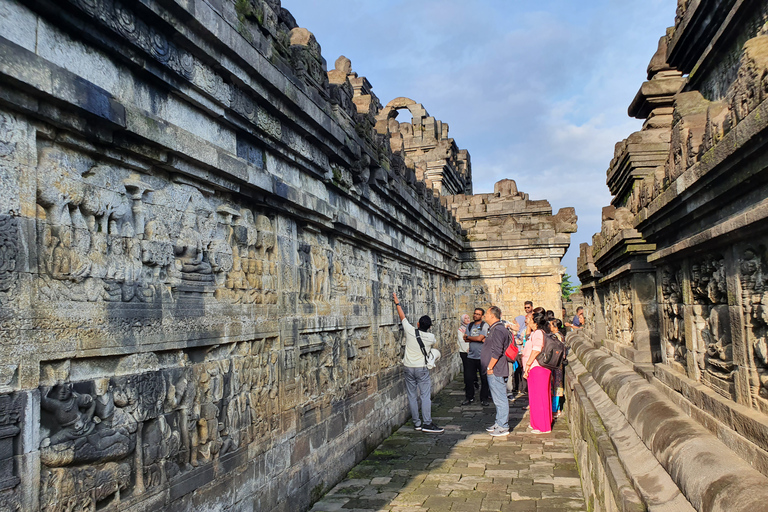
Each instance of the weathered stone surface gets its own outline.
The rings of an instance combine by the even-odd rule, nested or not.
[[[559,295],[561,277],[564,270],[559,263],[570,243],[569,233],[575,232],[577,218],[573,208],[564,208],[554,215],[548,201],[531,201],[526,194],[518,191],[515,181],[507,179],[496,183],[494,194],[458,195],[443,198],[444,204],[452,211],[466,233],[469,242],[463,260],[461,274],[467,285],[463,294],[463,307],[470,309],[481,303],[490,302],[500,306],[503,314],[514,316],[523,312],[523,304],[527,299],[550,310],[559,310],[561,306]]]
[[[587,320],[586,328],[573,338],[578,357],[585,368],[584,375],[569,374],[574,395],[582,392],[595,404],[605,393],[623,415],[595,409],[601,425],[617,424],[617,432],[607,434],[617,448],[624,439],[622,425],[630,425],[689,502],[698,510],[750,510],[759,506],[767,470],[768,436],[765,341],[768,324],[764,313],[766,298],[766,205],[768,166],[765,151],[768,105],[763,79],[768,69],[768,45],[765,33],[766,2],[746,6],[729,2],[680,2],[675,25],[662,40],[649,68],[649,77],[630,107],[630,115],[646,119],[643,129],[619,144],[608,172],[608,184],[614,196],[611,207],[604,211],[602,228],[590,245],[583,245],[578,263]],[[593,459],[596,471],[608,472],[609,465]],[[580,386],[584,379],[593,379],[600,386]],[[586,400],[577,403],[587,415]],[[733,35],[725,38],[716,35],[726,30]]]
[[[572,444],[567,433],[574,428],[564,417],[557,420],[550,434],[538,435],[530,433],[527,397],[521,396],[510,401],[510,433],[508,437],[492,438],[483,428],[494,421],[494,407],[458,406],[463,394],[463,381],[455,379],[433,398],[433,413],[447,429],[444,433],[435,435],[417,431],[407,424],[396,431],[348,473],[346,478],[315,503],[311,510],[318,512],[337,510],[340,502],[348,511],[350,502],[360,509],[375,501],[376,510],[394,512],[404,510],[464,510],[468,511],[531,510],[589,510],[583,496]]]
[[[496,292],[464,297],[475,284],[461,269],[477,260],[456,219],[437,195],[472,192],[469,154],[448,137],[448,127],[415,104],[405,105],[419,121],[421,140],[378,122],[384,110],[369,84],[343,56],[329,73],[317,39],[274,0],[119,3],[110,0],[0,1],[0,345],[0,510],[304,510],[404,421],[406,410],[400,367],[402,335],[391,297],[397,291],[411,320],[429,313],[444,361],[432,375],[438,391],[457,370],[455,331],[459,317],[480,301],[503,300]],[[558,266],[575,226],[575,213],[566,211],[548,226],[514,241],[515,247],[535,249],[523,264]],[[498,217],[517,210],[515,202],[481,200]],[[361,496],[333,506],[379,506],[378,498]],[[443,489],[449,499],[470,507],[468,498]],[[415,163],[405,157],[429,147],[428,157]],[[551,286],[540,299],[556,301],[560,293]],[[533,209],[547,214],[548,204],[530,202]],[[390,475],[369,475],[383,486]],[[506,199],[517,192],[502,182]]]

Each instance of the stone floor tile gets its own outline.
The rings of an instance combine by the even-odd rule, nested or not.
[[[497,501],[487,499],[483,500],[483,501],[479,510],[483,512],[499,512],[503,503],[507,503],[508,502]]]
[[[510,426],[514,433],[502,438],[491,438],[484,428],[494,420],[494,408],[477,406],[459,407],[455,399],[463,397],[461,381],[455,380],[433,399],[433,414],[436,422],[446,428],[445,434],[433,435],[415,431],[410,423],[402,427],[348,474],[350,478],[336,486],[312,508],[313,512],[358,511],[419,512],[470,511],[581,510],[585,507],[577,468],[565,419],[558,421],[550,435],[533,435],[528,430],[528,413],[526,400],[511,401]]]
[[[514,500],[508,503],[502,504],[501,509],[502,512],[532,511],[537,509],[537,502],[533,500],[520,499],[522,500]]]
[[[340,499],[328,497],[316,502],[310,510],[310,512],[333,512],[343,510],[343,506],[349,501],[349,498]]]
[[[423,504],[422,506],[427,509],[438,511],[449,511],[454,503],[458,502],[462,503],[466,501],[465,499],[436,496],[430,496]]]

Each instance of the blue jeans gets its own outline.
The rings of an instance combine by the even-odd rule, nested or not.
[[[432,423],[431,412],[431,380],[429,370],[425,367],[404,367],[404,372],[406,388],[412,418],[415,426],[420,426],[422,423],[419,418],[419,411],[418,398],[420,395],[423,423],[428,425]]]
[[[509,428],[509,407],[506,384],[503,377],[492,374],[487,376],[492,399],[496,408],[496,425],[503,428]]]

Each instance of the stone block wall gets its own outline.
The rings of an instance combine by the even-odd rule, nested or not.
[[[559,312],[562,307],[560,284],[564,268],[559,264],[570,243],[570,234],[576,231],[577,218],[573,208],[564,208],[554,215],[547,200],[530,200],[527,194],[519,192],[513,179],[496,182],[494,193],[467,196],[463,194],[441,198],[442,202],[448,207],[466,232],[467,243],[462,257],[461,270],[463,289],[461,296],[461,307],[468,311],[481,304],[495,304],[501,307],[502,313],[513,317],[523,313],[524,301],[531,300],[536,305]]]
[[[407,417],[400,367],[402,332],[391,298],[396,290],[411,321],[429,313],[444,361],[432,376],[437,391],[458,371],[455,330],[464,307],[461,259],[467,252],[461,226],[428,187],[390,151],[390,132],[379,133],[375,119],[382,107],[365,78],[357,75],[343,56],[329,73],[318,42],[276,1],[157,1],[122,3],[105,0],[0,0],[0,344],[0,510],[304,510]]]
[[[588,327],[573,340],[578,361],[586,370],[569,374],[571,393],[582,393],[573,403],[600,402],[600,392],[608,395],[622,414],[598,413],[606,426],[614,421],[617,433],[606,433],[618,449],[624,424],[632,428],[692,506],[698,510],[750,510],[761,507],[768,469],[768,421],[765,336],[768,324],[764,310],[766,259],[768,172],[765,151],[767,105],[764,84],[768,69],[768,2],[680,1],[675,26],[668,30],[648,68],[648,77],[629,108],[630,115],[646,120],[642,129],[617,145],[606,179],[615,199],[604,209],[602,228],[590,245],[583,243],[578,263]],[[662,495],[639,495],[645,507]],[[592,390],[579,384],[591,377],[600,385]],[[603,463],[600,470],[621,474]],[[746,481],[753,482],[748,489],[738,489]],[[638,382],[637,389],[627,387],[628,382]],[[634,471],[624,467],[630,481]],[[583,430],[574,436],[586,440]]]
[[[414,171],[417,179],[424,182],[437,195],[442,196],[460,194],[472,195],[472,177],[470,156],[467,150],[459,149],[454,139],[448,137],[449,125],[429,115],[425,108],[411,99],[401,97],[391,101],[378,113],[376,126],[379,134],[389,134],[391,149],[396,160],[406,168]]]

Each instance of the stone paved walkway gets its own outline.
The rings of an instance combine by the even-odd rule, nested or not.
[[[352,511],[362,512],[379,511],[403,512],[418,511],[557,511],[586,510],[565,418],[558,420],[551,434],[534,435],[528,431],[529,417],[526,398],[519,398],[510,404],[510,427],[513,431],[508,437],[492,438],[484,429],[494,422],[495,407],[459,406],[463,398],[463,385],[460,375],[433,400],[433,420],[447,430],[442,434],[429,434],[415,431],[410,421],[386,440],[367,458],[349,472],[346,478],[313,506],[311,512]]]

